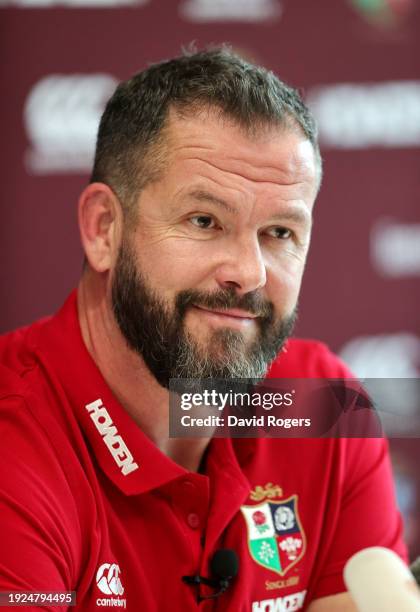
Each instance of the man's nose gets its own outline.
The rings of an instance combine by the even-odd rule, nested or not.
[[[234,287],[239,294],[245,294],[251,291],[264,287],[266,283],[266,266],[258,239],[237,240],[233,241],[224,251],[224,257],[217,271],[216,279],[220,287],[225,288]]]

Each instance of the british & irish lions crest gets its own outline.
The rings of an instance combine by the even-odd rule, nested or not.
[[[285,499],[273,500],[282,494],[281,488],[268,483],[264,488],[259,485],[251,494],[251,500],[266,499],[262,503],[242,506],[241,510],[247,526],[248,540],[248,546],[251,557],[256,563],[277,574],[283,576],[303,558],[306,550],[306,537],[298,514],[298,495],[293,495]]]

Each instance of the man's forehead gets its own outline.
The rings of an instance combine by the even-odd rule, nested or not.
[[[265,124],[251,130],[246,129],[232,118],[212,109],[204,109],[193,115],[189,113],[180,115],[172,111],[166,127],[168,152],[172,163],[185,160],[204,160],[218,169],[245,175],[248,180],[289,184],[315,178],[316,172],[316,160],[313,146],[300,130],[294,129],[287,125],[283,126],[275,124],[269,125]]]

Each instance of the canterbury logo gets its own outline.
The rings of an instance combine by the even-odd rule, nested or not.
[[[85,406],[98,431],[101,435],[110,452],[121,471],[124,476],[125,476],[139,468],[138,464],[133,461],[133,457],[131,453],[128,449],[122,437],[118,433],[118,431],[111,418],[101,399],[99,399]]]
[[[124,588],[119,577],[121,570],[117,564],[103,563],[98,569],[96,576],[96,584],[101,592],[107,595],[114,595],[119,596],[124,593]]]
[[[25,163],[30,171],[37,174],[64,172],[70,173],[83,171],[91,166],[94,153],[96,136],[100,118],[107,100],[115,89],[117,81],[112,75],[104,73],[93,73],[89,74],[51,74],[44,77],[32,87],[25,102],[24,119],[27,134],[31,145],[25,156]]]

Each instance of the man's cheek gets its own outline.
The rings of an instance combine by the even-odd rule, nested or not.
[[[193,289],[203,289],[207,278],[207,273],[202,263],[207,261],[199,256],[190,259],[182,257],[177,254],[169,254],[158,252],[148,258],[142,256],[142,262],[141,267],[146,273],[150,280],[151,285],[161,294],[166,294],[167,299],[173,298],[175,294],[181,291]]]
[[[270,284],[267,294],[268,299],[273,303],[275,310],[275,315],[283,317],[289,315],[295,306],[298,298],[301,284],[302,276],[298,272],[294,275],[291,273],[284,274],[282,278],[272,278]]]

